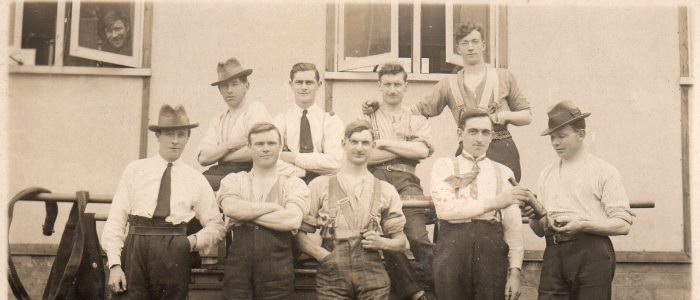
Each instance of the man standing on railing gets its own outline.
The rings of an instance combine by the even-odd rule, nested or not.
[[[539,188],[538,199],[549,213],[539,220],[530,219],[530,226],[538,236],[545,236],[547,245],[544,254],[540,282],[538,291],[540,300],[553,299],[611,299],[611,288],[616,262],[614,248],[608,236],[627,234],[634,219],[620,174],[614,166],[592,155],[585,149],[584,140],[586,136],[585,118],[591,113],[583,113],[572,101],[562,101],[551,108],[548,114],[548,128],[541,134],[550,136],[551,144],[560,159],[544,168],[540,175],[538,184]],[[532,207],[526,206],[522,214],[533,217],[534,213]]]
[[[439,300],[497,299],[517,299],[519,295],[521,269],[523,258],[522,218],[517,204],[528,199],[526,192],[513,189],[508,181],[514,175],[510,169],[486,157],[486,153],[494,134],[492,125],[487,112],[478,110],[467,110],[461,117],[460,122],[463,126],[462,139],[464,147],[462,154],[456,157],[438,159],[433,166],[431,181],[431,194],[439,221],[440,235],[435,247],[434,270],[435,289]]]
[[[180,105],[173,107],[166,104],[161,108],[157,125],[150,125],[149,130],[154,131],[159,144],[159,155],[135,161],[127,166],[119,182],[102,235],[102,245],[107,255],[109,268],[109,287],[114,292],[113,299],[121,297],[129,299],[186,299],[190,275],[190,252],[210,249],[224,238],[224,225],[211,188],[204,176],[179,159],[189,139],[191,128],[197,127],[198,123],[190,123],[184,108]],[[195,234],[186,235],[188,222],[196,218],[205,226]]]
[[[424,200],[424,194],[419,179],[415,174],[415,169],[419,161],[430,156],[433,151],[430,135],[430,126],[425,117],[413,114],[401,104],[407,88],[407,73],[399,63],[387,63],[382,65],[378,73],[378,83],[383,99],[378,110],[364,117],[372,126],[376,147],[370,155],[369,170],[376,177],[393,185],[403,200],[415,199]],[[428,237],[427,226],[429,208],[402,208],[406,219],[404,231],[408,239],[411,251],[428,279],[432,281],[432,268],[433,246]],[[403,251],[396,252],[386,251],[384,254],[387,270],[392,282],[392,290],[402,299],[429,299]]]
[[[217,163],[203,173],[215,191],[219,188],[220,180],[228,174],[243,171],[249,171],[252,166],[250,151],[247,145],[246,135],[253,124],[260,122],[270,122],[272,119],[264,105],[259,102],[246,99],[246,95],[250,86],[248,76],[252,73],[252,69],[245,69],[236,58],[230,58],[224,62],[219,62],[217,68],[218,80],[210,85],[216,86],[227,105],[227,110],[214,118],[210,123],[205,135],[201,140],[197,152],[197,158],[202,167]]]
[[[393,186],[374,177],[367,169],[367,164],[374,146],[370,123],[359,119],[347,125],[342,145],[347,158],[336,176],[321,176],[313,180],[309,186],[311,192],[310,211],[305,217],[297,237],[301,251],[315,258],[320,264],[316,277],[317,298],[321,300],[348,299],[389,299],[390,282],[380,256],[379,250],[392,251],[400,251],[405,248],[405,237],[403,230],[405,219],[401,209],[401,199]],[[321,227],[322,246],[317,245],[306,234],[315,232],[317,227]]]
[[[338,169],[343,158],[343,153],[341,143],[343,136],[343,122],[338,116],[324,111],[315,104],[317,91],[322,85],[319,73],[315,65],[311,63],[297,63],[291,68],[289,84],[294,94],[294,105],[288,110],[275,118],[275,123],[282,135],[283,150],[278,163],[280,172],[301,177],[307,184],[319,175],[334,174]]]
[[[276,166],[282,146],[280,132],[272,123],[258,123],[253,125],[248,134],[248,144],[253,162],[252,171],[227,175],[221,182],[221,187],[217,195],[220,206],[226,216],[230,218],[227,228],[232,230],[232,243],[228,246],[224,276],[223,299],[289,299],[294,291],[294,272],[292,252],[292,233],[298,229],[304,216],[308,211],[309,191],[305,183],[299,178],[280,174]]]

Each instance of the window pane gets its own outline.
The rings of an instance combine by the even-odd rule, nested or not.
[[[412,70],[411,58],[413,55],[413,4],[402,2],[399,5],[399,60],[402,64],[407,72],[418,72]]]
[[[445,47],[445,4],[431,3],[421,5],[421,57],[423,62],[427,58],[430,73],[452,73],[456,66],[446,62]]]
[[[344,58],[359,57],[363,57],[387,53],[391,52],[391,7],[389,3],[352,2],[354,3],[344,3],[344,17],[345,21],[344,36]]]
[[[57,3],[45,2],[41,2],[25,1],[23,11],[21,48],[36,49],[35,65],[49,65],[53,64],[55,41]]]

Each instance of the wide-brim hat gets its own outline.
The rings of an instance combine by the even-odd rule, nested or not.
[[[160,111],[157,125],[149,125],[148,129],[152,131],[157,131],[169,129],[188,129],[197,127],[200,124],[196,123],[190,123],[186,111],[182,105],[177,105],[174,107],[168,104],[166,104],[161,107]]]
[[[218,81],[211,83],[211,86],[217,86],[229,80],[239,77],[248,76],[253,72],[252,69],[245,69],[236,58],[232,57],[224,62],[219,62],[217,66]]]
[[[571,101],[562,101],[553,106],[548,112],[548,128],[541,133],[542,136],[546,136],[559,129],[565,126],[585,118],[591,115],[591,113],[582,113],[580,109]]]

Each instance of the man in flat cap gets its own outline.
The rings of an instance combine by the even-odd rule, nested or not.
[[[157,125],[150,125],[149,130],[154,131],[159,144],[158,155],[130,163],[126,168],[119,182],[102,235],[102,244],[107,256],[110,269],[109,286],[116,298],[120,296],[127,299],[186,299],[190,274],[190,252],[209,249],[224,238],[224,225],[210,185],[202,174],[179,159],[189,139],[191,128],[197,127],[198,123],[190,123],[184,108],[180,105],[173,107],[166,104],[161,108]],[[203,225],[203,229],[187,236],[187,226],[196,217]]]
[[[616,259],[613,246],[608,236],[625,235],[629,232],[634,216],[630,210],[629,201],[624,188],[620,174],[614,166],[588,152],[585,147],[586,128],[585,119],[591,113],[583,113],[572,101],[562,101],[551,108],[548,114],[548,129],[542,132],[543,136],[549,135],[552,146],[560,158],[542,170],[538,183],[538,198],[548,212],[541,220],[530,219],[530,227],[539,236],[545,236],[546,244],[538,292],[540,300],[553,299],[611,299],[611,285],[615,270]],[[534,216],[533,209],[526,205],[522,213],[527,216]]]
[[[243,171],[249,171],[252,167],[251,156],[246,136],[253,124],[260,122],[271,122],[272,119],[264,105],[258,102],[245,99],[250,85],[247,77],[252,73],[252,69],[245,69],[236,58],[230,58],[224,62],[220,62],[217,67],[218,80],[210,85],[217,86],[224,101],[228,107],[226,111],[213,118],[205,135],[201,140],[197,152],[197,159],[202,166],[209,166],[216,163],[204,173],[215,191],[219,188],[220,180],[228,174]]]

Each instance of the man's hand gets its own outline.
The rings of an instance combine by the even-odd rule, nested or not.
[[[369,249],[378,250],[387,249],[386,244],[387,239],[382,237],[375,231],[371,230],[363,233],[363,238],[361,242],[364,249]]]
[[[510,268],[509,273],[506,285],[505,294],[505,300],[517,300],[520,295],[520,269],[516,268]]]
[[[126,278],[124,273],[120,265],[116,265],[110,268],[109,280],[108,285],[111,291],[117,294],[122,294],[120,293],[126,292],[127,287]]]
[[[507,112],[503,111],[505,112],[498,112],[490,114],[489,113],[489,118],[490,118],[493,124],[504,125],[507,123]]]
[[[362,110],[363,114],[369,115],[379,109],[379,102],[376,100],[367,100],[369,101],[365,101],[362,105]]]
[[[574,218],[567,216],[557,216],[553,221],[550,228],[552,228],[555,232],[560,233],[575,233],[582,232],[583,227],[582,220]]]
[[[502,209],[514,204],[519,204],[522,202],[519,199],[523,197],[522,195],[522,191],[514,189],[510,189],[512,190],[504,192],[494,198],[493,205],[489,210]]]

